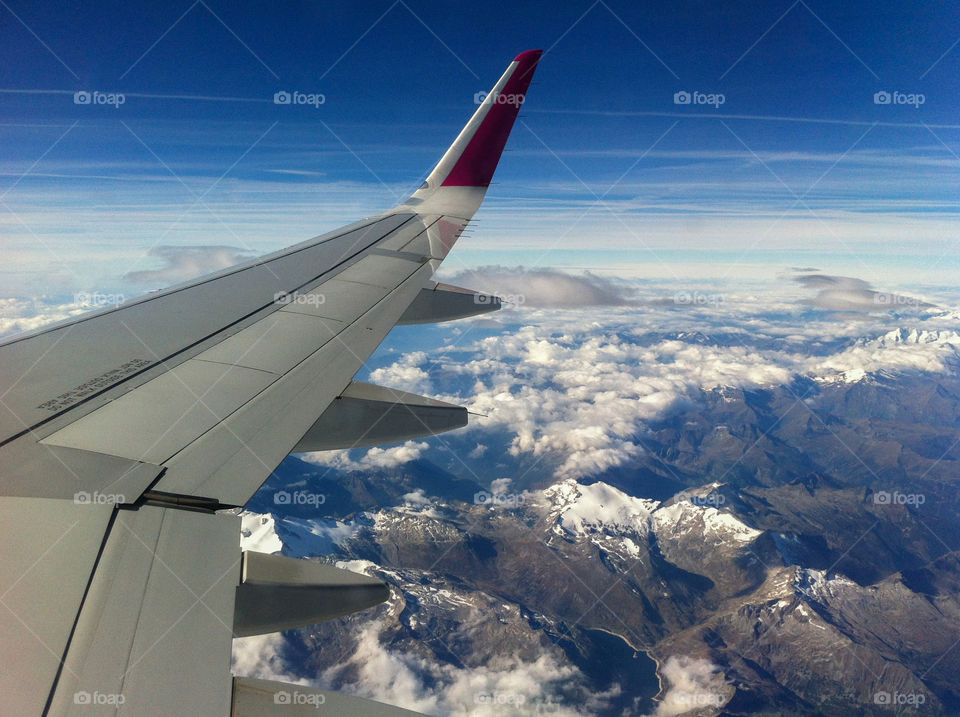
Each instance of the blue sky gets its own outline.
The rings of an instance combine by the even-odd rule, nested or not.
[[[253,254],[273,250],[390,206],[418,185],[473,110],[473,94],[490,87],[517,51],[537,47],[547,50],[472,239],[464,240],[449,261],[452,269],[489,264],[586,268],[622,276],[768,278],[796,264],[861,278],[892,289],[956,284],[960,157],[958,9],[943,5],[802,2],[639,6],[622,2],[471,4],[388,2],[233,6],[212,0],[154,5],[121,3],[69,6],[4,0],[0,72],[0,244],[8,261],[0,273],[3,296],[65,295],[80,290],[139,292],[123,275],[159,266],[153,246],[231,246]],[[324,95],[319,107],[275,105],[272,96],[282,90]],[[76,91],[124,94],[122,107],[74,104]],[[675,104],[680,91],[723,95],[722,106]],[[875,104],[876,92],[890,92],[892,103]]]

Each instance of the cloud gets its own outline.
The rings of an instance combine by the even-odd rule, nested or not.
[[[456,354],[441,358],[439,370],[444,376],[458,376],[472,388],[469,396],[441,396],[445,400],[462,403],[479,415],[467,430],[488,430],[499,426],[514,434],[508,449],[512,456],[550,457],[559,478],[585,477],[622,464],[642,453],[636,437],[646,423],[660,417],[678,403],[687,403],[705,387],[789,382],[793,372],[770,356],[741,345],[719,346],[666,338],[647,346],[625,333],[631,321],[631,311],[620,315],[593,317],[603,320],[599,327],[594,320],[578,329],[566,324],[562,333],[548,326],[525,326],[513,332],[484,338],[465,348],[463,360]]]
[[[126,280],[143,285],[164,286],[181,282],[199,276],[233,266],[255,256],[248,250],[227,246],[175,246],[165,245],[151,248],[147,254],[163,261],[165,265],[158,269],[129,272],[123,276]]]
[[[283,656],[286,643],[281,632],[233,639],[231,673],[263,679],[302,684],[306,684],[303,680],[299,680],[292,676]]]
[[[883,312],[890,310],[915,310],[933,307],[933,305],[911,296],[873,290],[869,283],[857,278],[822,274],[806,274],[794,277],[794,281],[807,288],[817,290],[817,295],[803,302],[816,308],[828,311]]]
[[[389,469],[419,459],[428,446],[426,442],[417,442],[410,440],[401,445],[385,448],[374,447],[369,449],[357,460],[353,460],[350,456],[350,450],[322,451],[305,453],[300,456],[303,460],[319,465],[330,467],[345,471],[380,469]]]
[[[513,655],[499,656],[485,665],[465,668],[432,662],[414,653],[392,651],[382,645],[379,636],[386,627],[381,621],[368,624],[360,631],[357,646],[348,663],[328,669],[321,677],[322,683],[336,683],[343,672],[351,674],[350,682],[340,688],[352,693],[428,714],[441,714],[453,717],[508,717],[542,713],[565,717],[593,714],[609,706],[608,699],[620,690],[617,686],[607,693],[596,694],[589,691],[583,674],[574,666],[560,663],[551,653],[543,653],[534,660],[523,660]]]
[[[412,492],[404,494],[402,497],[405,503],[413,505],[428,506],[433,505],[434,501],[426,495],[423,488],[419,488]]]
[[[719,667],[705,659],[686,656],[671,656],[659,667],[659,673],[667,687],[661,701],[653,715],[657,717],[668,717],[706,708],[717,708],[726,703],[730,695],[730,690],[725,684],[725,678]]]
[[[389,366],[376,369],[370,373],[370,381],[377,384],[410,392],[423,392],[427,390],[429,375],[419,366],[427,361],[427,354],[422,351],[416,351],[404,355],[397,361]]]
[[[46,304],[40,301],[36,301],[20,298],[5,298],[0,300],[0,337],[33,330],[54,322],[72,318],[90,310],[90,307],[76,301],[64,303]]]
[[[587,272],[577,275],[550,269],[533,269],[487,266],[460,272],[451,278],[451,283],[467,286],[481,292],[496,294],[512,303],[535,307],[555,307],[620,306],[630,304],[628,283],[603,277]]]
[[[570,310],[521,307],[513,316],[524,322],[519,328],[503,327],[492,335],[461,333],[455,345],[401,355],[377,375],[405,389],[411,380],[420,390],[478,413],[458,435],[466,434],[460,447],[470,460],[489,460],[475,441],[497,446],[504,438],[510,457],[539,459],[559,479],[588,477],[634,460],[643,451],[643,435],[652,422],[665,419],[675,407],[689,407],[703,401],[703,392],[722,386],[757,387],[788,385],[798,374],[826,382],[859,380],[874,372],[941,372],[960,363],[960,332],[956,331],[957,312],[923,313],[906,320],[888,312],[858,313],[853,321],[832,312],[813,314],[788,294],[723,284],[724,302],[674,309],[651,304],[671,284],[639,285],[632,305]],[[817,274],[804,277],[804,284],[816,290],[840,287],[870,293],[865,281]]]
[[[960,366],[960,333],[954,330],[918,330],[894,329],[878,337],[860,339],[847,349],[825,357],[810,359],[805,362],[806,373],[822,378],[849,381],[862,379],[866,374],[882,371],[893,372],[916,372],[939,373],[951,366]]]

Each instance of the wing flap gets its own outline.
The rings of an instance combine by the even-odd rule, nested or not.
[[[240,637],[281,631],[329,620],[380,604],[389,598],[390,592],[389,586],[381,580],[314,561],[247,551],[243,553],[243,580],[237,588],[234,618],[234,635]]]
[[[369,446],[431,436],[467,425],[467,412],[465,408],[430,398],[367,383],[352,382],[309,429],[294,448],[294,452],[318,451]]]
[[[0,563],[0,649],[6,660],[30,669],[0,669],[0,692],[3,696],[3,711],[8,714],[33,715],[42,713],[59,669],[74,623],[114,509],[114,505],[82,505],[71,501],[28,498],[8,498],[0,502],[0,519],[5,529],[3,559]]]
[[[120,511],[111,531],[79,617],[50,711],[55,715],[112,714],[128,716],[183,714],[188,705],[190,714],[229,714],[231,642],[235,589],[240,577],[240,552],[237,545],[238,517],[230,515],[218,515],[148,506],[135,511]]]

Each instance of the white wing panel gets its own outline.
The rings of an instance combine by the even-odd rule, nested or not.
[[[230,666],[234,595],[240,577],[241,555],[237,541],[239,518],[231,515],[216,515],[146,506],[136,511],[121,511],[115,521],[78,622],[51,710],[54,715],[112,715],[133,717],[178,714],[223,715],[229,714],[231,681]]]
[[[0,691],[3,713],[13,715],[41,714],[48,697],[80,605],[113,509],[112,505],[78,505],[71,501],[23,498],[8,498],[0,502],[0,520],[5,528],[4,557],[0,564],[0,651],[6,664],[0,671]],[[14,664],[30,666],[28,670],[10,668]]]
[[[46,438],[43,443],[88,450],[153,463],[162,463],[183,447],[217,424],[276,379],[274,374],[263,371],[191,359],[93,412]]]
[[[348,281],[380,287],[388,290],[392,289],[409,276],[421,266],[422,262],[418,261],[413,261],[408,258],[376,254],[370,254],[338,274],[336,278],[341,281]]]
[[[278,463],[287,455],[326,407],[349,383],[359,366],[363,364],[393,326],[430,275],[430,265],[423,265],[417,273],[320,350],[258,396],[256,404],[245,406],[167,463],[168,471],[155,487],[160,491],[214,497],[226,504],[243,505]]]
[[[282,375],[315,351],[341,330],[345,324],[340,321],[294,312],[277,311],[266,318],[198,355],[197,359],[241,366]],[[299,301],[304,297],[296,296],[291,302]]]
[[[323,283],[313,290],[299,295],[283,307],[282,311],[307,314],[340,321],[350,321],[366,311],[388,294],[387,290],[368,285],[345,281],[335,278]]]

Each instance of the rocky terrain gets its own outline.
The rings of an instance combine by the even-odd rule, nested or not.
[[[300,678],[358,693],[388,695],[428,713],[499,714],[889,714],[952,714],[960,710],[960,529],[956,464],[960,447],[960,382],[955,377],[869,375],[823,382],[797,377],[791,385],[752,390],[726,387],[703,392],[701,405],[680,408],[635,437],[644,450],[635,460],[590,478],[487,484],[419,459],[385,470],[338,471],[289,458],[248,506],[245,526],[251,546],[320,559],[380,576],[395,588],[388,604],[348,618],[286,634],[282,649],[283,667]],[[323,505],[276,505],[274,496],[285,489],[324,495]]]

